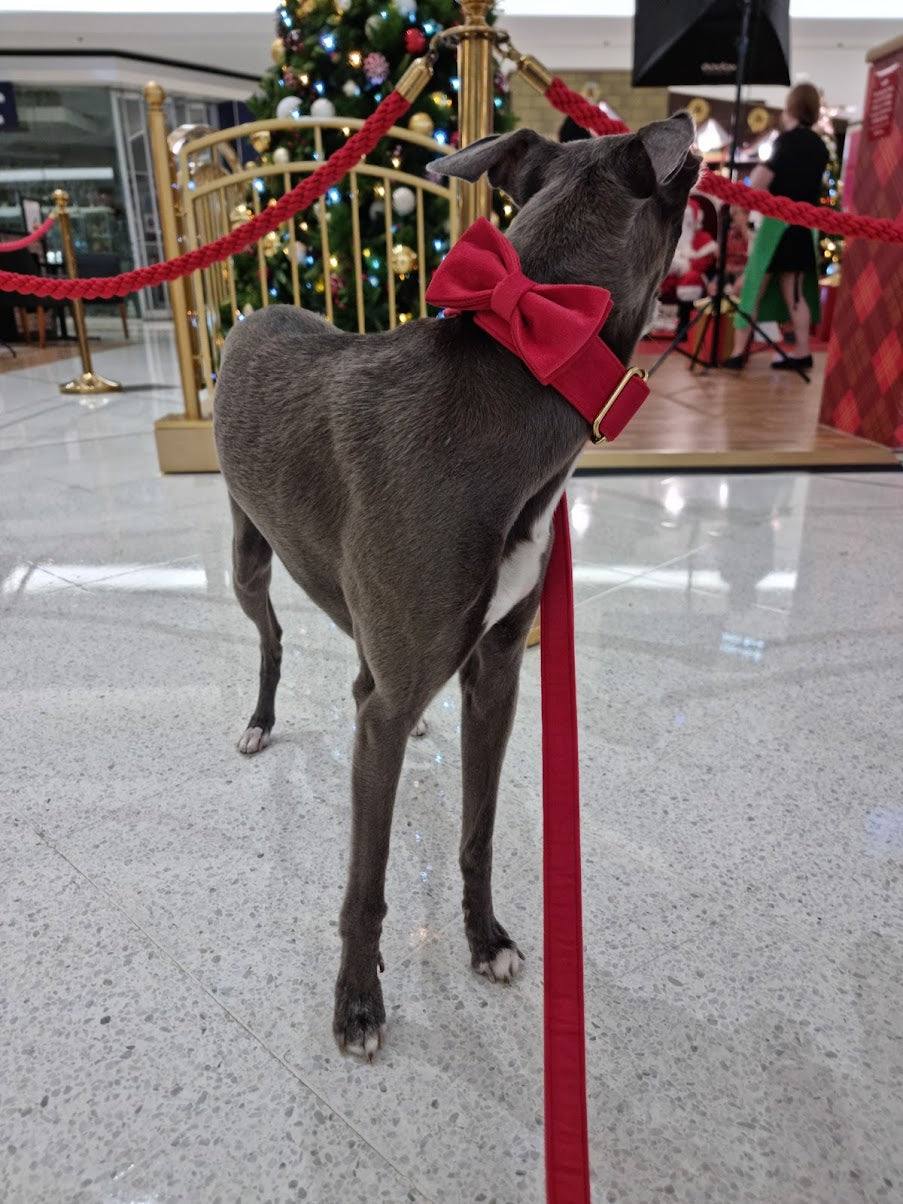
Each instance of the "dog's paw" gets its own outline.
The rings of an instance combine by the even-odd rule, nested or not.
[[[521,970],[524,956],[514,944],[500,949],[491,960],[476,961],[473,966],[478,973],[487,977],[492,981],[507,984],[513,982]]]
[[[246,755],[252,755],[266,748],[270,742],[270,730],[258,726],[247,727],[239,740],[237,747],[239,752]]]
[[[374,990],[353,992],[340,982],[336,989],[336,1002],[333,1026],[334,1035],[340,1050],[345,1053],[364,1058],[371,1062],[384,1042],[386,1021],[381,989],[377,983]]]
[[[425,717],[421,717],[412,730],[411,735],[415,738],[421,738],[427,735],[429,730],[429,726]]]

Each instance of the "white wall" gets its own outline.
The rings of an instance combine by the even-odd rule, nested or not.
[[[125,0],[85,0],[86,12],[76,2],[60,12],[61,2],[40,4],[39,0],[0,0],[0,78],[17,78],[4,66],[6,49],[37,49],[124,50],[257,75],[269,65],[269,46],[274,34],[275,0]],[[504,24],[521,50],[536,52],[551,68],[629,68],[632,55],[632,19],[624,15],[591,15],[593,11],[630,12],[629,0],[577,0],[508,0]],[[895,8],[884,0],[861,0],[855,7],[862,15],[856,19],[792,18],[792,73],[808,76],[825,89],[829,103],[859,110],[865,93],[865,51],[903,31],[903,20],[890,18]],[[796,0],[795,11],[833,13],[854,9],[853,0]],[[753,88],[756,97],[779,103],[782,89]],[[231,95],[245,95],[251,88],[239,82]],[[70,74],[80,69],[76,59],[65,68]],[[529,14],[554,8],[555,16]],[[17,69],[25,69],[25,60],[18,59]],[[582,15],[561,16],[582,10]]]

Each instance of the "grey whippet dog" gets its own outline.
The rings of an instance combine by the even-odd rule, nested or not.
[[[519,967],[520,951],[494,914],[491,889],[492,837],[501,765],[514,714],[525,637],[537,608],[549,548],[551,514],[589,434],[585,420],[554,390],[539,383],[519,359],[478,328],[469,316],[414,321],[385,334],[342,333],[314,314],[290,307],[269,307],[236,324],[227,340],[215,401],[215,436],[234,521],[234,587],[241,607],[259,629],[261,654],[258,702],[238,745],[241,753],[257,753],[270,741],[283,635],[268,595],[274,551],[298,585],[355,641],[361,667],[353,688],[357,711],[353,758],[350,869],[341,915],[342,954],[335,995],[334,1033],[342,1049],[371,1057],[381,1043],[386,1015],[378,976],[385,879],[394,801],[408,738],[435,693],[458,671],[462,690],[463,829],[460,847],[465,928],[474,968],[495,981],[510,981]],[[609,289],[615,306],[601,334],[625,365],[641,333],[675,248],[688,195],[699,174],[692,119],[684,112],[628,135],[557,144],[528,129],[486,138],[431,165],[434,173],[474,181],[485,173],[520,209],[508,232],[526,275],[539,283],[588,283]]]

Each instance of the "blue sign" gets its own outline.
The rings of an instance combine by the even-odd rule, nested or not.
[[[0,133],[18,129],[18,120],[13,83],[0,81]]]

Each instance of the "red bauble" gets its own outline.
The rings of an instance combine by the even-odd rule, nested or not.
[[[427,47],[427,39],[420,29],[413,28],[408,28],[404,34],[404,43],[406,51],[413,55],[418,55],[424,52]]]

